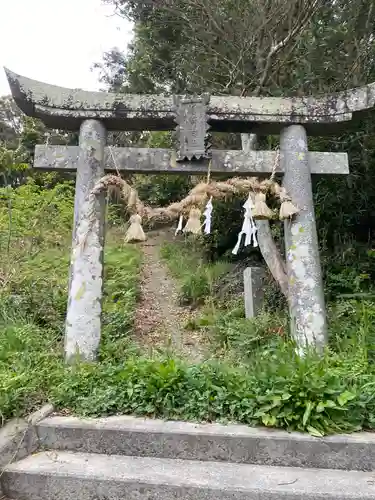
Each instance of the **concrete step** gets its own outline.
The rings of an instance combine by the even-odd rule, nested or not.
[[[236,463],[249,463],[265,465],[370,471],[375,469],[375,434],[362,433],[321,438],[315,438],[308,435],[274,430],[250,428],[238,425],[200,424],[144,419],[124,416],[84,420],[73,417],[60,417],[56,416],[45,419],[38,424],[37,429],[42,449],[66,450],[112,455],[121,455],[209,461],[222,461]]]
[[[123,456],[50,451],[39,453],[6,467],[2,478],[3,492],[16,500],[96,500],[100,499],[121,500],[267,500],[375,500],[375,475],[369,472],[307,469],[284,467],[276,467],[253,465]]]

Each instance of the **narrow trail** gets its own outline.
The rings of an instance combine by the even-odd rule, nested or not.
[[[169,276],[168,271],[159,254],[162,243],[171,236],[165,231],[147,235],[148,239],[141,247],[144,254],[141,281],[141,298],[136,312],[135,323],[135,334],[138,341],[145,347],[163,350],[169,349],[190,361],[198,361],[204,357],[205,348],[202,333],[185,330],[184,325],[193,315],[189,308],[180,306],[178,302],[178,291],[174,280]]]

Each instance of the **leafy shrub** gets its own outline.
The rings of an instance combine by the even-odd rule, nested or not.
[[[324,274],[325,290],[327,297],[330,301],[336,300],[342,296],[359,295],[366,293],[374,293],[373,283],[375,278],[375,254],[374,250],[369,249],[368,244],[358,243],[351,240],[347,242],[343,242],[339,250],[332,255],[328,251],[323,252],[323,257],[322,261]]]
[[[365,425],[371,428],[374,422],[371,413],[375,396],[374,385],[365,384],[366,376],[353,380],[348,371],[345,375],[329,370],[333,361],[328,356],[321,358],[311,355],[303,360],[294,354],[290,346],[285,346],[284,350],[279,346],[278,351],[272,351],[258,356],[249,367],[230,367],[222,362],[212,362],[189,366],[180,361],[172,359],[149,359],[141,357],[129,357],[121,364],[80,365],[69,369],[61,383],[52,390],[52,396],[56,404],[80,414],[93,416],[113,414],[118,412],[174,419],[201,421],[232,421],[253,425],[257,424],[294,430],[306,431],[317,436],[334,432],[353,431]]]
[[[263,351],[253,365],[254,373],[258,383],[256,396],[258,408],[254,415],[265,425],[305,431],[317,436],[332,432],[353,431],[361,424],[349,414],[350,402],[358,398],[360,393],[357,386],[348,372],[341,376],[332,369],[330,356],[320,357],[313,353],[307,354],[305,358],[300,358],[288,344],[269,350]]]
[[[17,414],[29,411],[48,399],[51,388],[56,382],[65,376],[60,373],[63,369],[63,353],[60,343],[62,336],[67,300],[67,277],[68,265],[66,255],[61,252],[59,256],[53,252],[39,254],[38,258],[25,262],[16,282],[12,281],[11,286],[17,285],[17,296],[8,296],[4,294],[5,299],[0,310],[0,418],[6,419]],[[103,329],[100,353],[100,358],[115,363],[123,360],[127,352],[135,352],[128,334],[132,327],[137,291],[137,279],[139,264],[139,254],[134,247],[107,245],[106,258],[106,274],[109,278],[105,283],[105,295],[103,307]],[[39,263],[42,267],[38,270]]]
[[[111,340],[110,335],[102,344],[100,360],[97,364],[78,363],[72,366],[64,366],[59,338],[53,330],[38,327],[19,317],[19,323],[10,323],[0,329],[0,409],[3,420],[32,409],[46,400],[54,402],[58,407],[83,415],[93,416],[126,413],[174,419],[205,421],[230,421],[253,425],[263,425],[310,432],[314,435],[355,430],[361,428],[375,428],[375,388],[373,367],[354,350],[348,349],[344,352],[326,352],[323,357],[309,352],[304,359],[297,356],[292,343],[277,336],[272,342],[264,344],[262,349],[255,349],[249,354],[246,365],[220,360],[190,365],[177,359],[167,358],[149,358],[136,351],[125,341],[121,346],[118,339]],[[229,313],[227,321],[240,319],[240,310],[230,318]],[[241,343],[246,341],[246,332],[242,331]],[[117,352],[120,345],[121,355]]]

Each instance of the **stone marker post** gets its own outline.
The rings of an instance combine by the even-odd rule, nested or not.
[[[104,151],[106,139],[106,130],[101,122],[94,120],[85,120],[80,127],[79,154],[76,182],[76,193],[74,213],[73,245],[72,250],[69,293],[66,323],[65,348],[66,360],[70,360],[76,356],[89,361],[94,360],[99,346],[101,331],[101,313],[102,291],[105,202],[104,194],[96,196],[90,194],[95,184],[104,174]]]
[[[303,125],[293,125],[285,128],[281,133],[280,147],[281,161],[285,171],[283,184],[300,211],[293,219],[285,222],[285,238],[288,284],[288,299],[289,305],[291,334],[295,339],[298,346],[301,350],[308,345],[321,348],[325,345],[327,335],[323,285],[322,281],[319,252],[313,201],[311,177],[308,157],[307,136]]]
[[[245,313],[246,318],[252,318],[258,315],[263,308],[264,288],[265,273],[263,268],[259,267],[247,267],[244,271],[244,291]]]

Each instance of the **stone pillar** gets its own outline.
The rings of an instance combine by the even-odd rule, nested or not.
[[[79,141],[80,151],[77,172],[73,237],[69,293],[66,323],[65,342],[65,353],[67,362],[76,356],[88,361],[95,360],[100,341],[101,329],[101,307],[102,297],[105,197],[104,193],[95,197],[91,192],[95,184],[104,174],[104,149],[106,141],[106,130],[101,122],[94,120],[86,120],[81,124]]]
[[[245,310],[245,314],[246,318],[252,318],[258,315],[263,308],[264,288],[264,280],[265,276],[264,269],[257,267],[249,267],[244,270],[244,292]]]
[[[327,335],[326,317],[322,279],[312,191],[311,177],[308,162],[308,152],[306,131],[302,125],[292,125],[282,130],[280,146],[281,160],[285,169],[284,184],[293,201],[301,210],[297,216],[285,222],[285,239],[288,282],[288,295],[291,329],[291,333],[301,352],[308,346],[314,346],[318,349],[322,348],[326,342]]]
[[[242,133],[241,135],[241,139],[242,149],[245,153],[249,153],[253,151],[257,150],[258,146],[257,134],[252,134]]]

